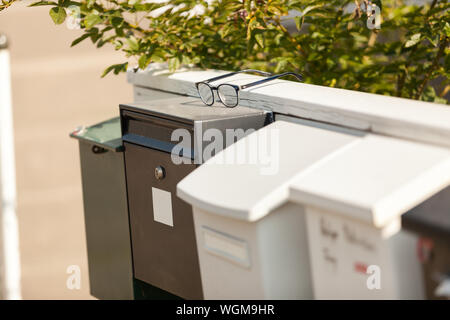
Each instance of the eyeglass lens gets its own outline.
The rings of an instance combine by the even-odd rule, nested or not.
[[[208,85],[203,83],[199,83],[197,89],[198,87],[198,90],[200,97],[205,104],[209,105],[213,104],[214,98],[212,90]]]
[[[238,103],[238,96],[236,90],[233,86],[225,84],[219,86],[217,90],[219,97],[224,105],[228,106],[229,107],[233,107],[237,105]]]

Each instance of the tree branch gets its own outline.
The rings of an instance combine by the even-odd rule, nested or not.
[[[411,50],[409,54],[409,58],[405,64],[405,69],[403,73],[397,77],[397,86],[396,95],[400,97],[402,97],[401,96],[406,79],[408,68],[410,65],[409,61],[412,61],[411,57],[414,53],[416,51],[417,47],[416,46],[411,49]],[[438,0],[433,0],[426,14],[425,22],[428,22],[431,12],[437,4]]]
[[[433,60],[432,64],[429,69],[422,82],[420,85],[415,97],[415,99],[420,99],[426,85],[430,79],[431,76],[433,72],[437,67],[446,47],[449,42],[449,41],[448,37],[444,37],[439,46],[439,49],[437,54]]]
[[[0,4],[0,11],[1,11],[7,8],[13,4],[15,2],[19,0],[7,0],[5,1],[3,3],[3,0]]]

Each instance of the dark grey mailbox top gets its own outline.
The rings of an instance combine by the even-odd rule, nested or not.
[[[271,113],[263,110],[238,106],[234,108],[228,108],[221,105],[207,106],[198,98],[182,96],[175,98],[137,102],[129,104],[121,104],[120,106],[123,140],[132,143],[171,153],[177,141],[172,140],[172,132],[177,129],[186,129],[192,134],[191,149],[183,150],[181,156],[193,158],[200,154],[205,142],[201,139],[205,130],[212,128],[224,131],[229,128],[246,130],[250,128],[257,129],[270,122],[272,118]]]
[[[128,104],[121,104],[119,109],[133,111],[162,118],[169,119],[185,123],[192,124],[196,121],[207,121],[249,116],[263,114],[264,110],[238,106],[234,108],[228,108],[220,104],[212,106],[207,106],[198,98],[189,97],[183,96],[184,97],[179,97],[167,99],[144,101]]]

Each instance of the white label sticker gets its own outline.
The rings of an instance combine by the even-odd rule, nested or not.
[[[205,248],[209,252],[232,261],[244,267],[250,267],[250,260],[247,243],[244,241],[231,236],[211,229],[207,227],[203,226],[202,228]]]
[[[154,221],[156,221],[173,227],[173,215],[172,208],[171,193],[164,190],[152,187],[153,211]]]

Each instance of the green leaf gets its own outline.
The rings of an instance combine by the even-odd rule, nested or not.
[[[65,20],[67,15],[65,9],[61,7],[55,7],[51,8],[49,13],[54,23],[58,25],[63,23]]]
[[[262,48],[264,47],[264,43],[262,34],[259,33],[255,35],[255,39],[259,46]]]
[[[444,29],[445,35],[448,37],[450,37],[450,26],[449,22],[446,22]]]
[[[74,40],[71,44],[71,48],[72,47],[78,44],[87,38],[92,34],[86,33],[84,34],[78,38]]]
[[[151,57],[152,61],[157,62],[164,62],[166,61],[165,57],[166,59],[165,52],[160,48],[156,48]]]
[[[35,2],[29,5],[28,7],[34,7],[41,6],[52,5],[57,6],[57,3],[53,1],[38,1],[40,2]]]
[[[95,3],[95,0],[87,0],[87,6],[88,8],[92,8]]]
[[[103,78],[104,77],[109,73],[112,71],[117,75],[118,74],[121,72],[125,72],[127,70],[128,62],[122,64],[118,64],[112,65],[105,69],[101,77]]]
[[[84,20],[84,24],[87,29],[89,29],[93,27],[97,24],[101,22],[102,22],[102,18],[100,17],[96,11],[93,11],[95,12],[88,14]]]
[[[222,39],[229,35],[230,34],[232,30],[232,26],[230,25],[226,25],[218,31],[218,33],[221,37]]]
[[[170,59],[169,59],[168,63],[169,69],[172,73],[173,72],[178,69],[180,65],[180,61],[178,57],[174,57]]]
[[[151,57],[150,57],[146,55],[142,55],[139,59],[138,62],[140,70],[141,69],[145,69],[151,61]]]
[[[319,4],[317,5],[307,6],[302,12],[302,16],[305,16],[306,15],[311,11],[315,9],[319,8],[323,6],[323,4]]]
[[[436,35],[434,38],[429,36],[426,37],[430,42],[433,46],[437,47],[439,43],[439,35]]]
[[[294,19],[297,29],[298,30],[300,31],[302,27],[303,19],[303,17],[301,16],[296,16]]]
[[[116,39],[113,43],[114,47],[115,45],[115,50],[118,50],[122,48],[123,46],[123,42],[120,40]]]
[[[112,26],[116,27],[120,27],[122,24],[124,20],[122,17],[114,16],[116,17],[112,17],[111,22]]]
[[[245,39],[250,40],[251,36],[251,33],[254,28],[255,30],[255,28],[258,24],[258,23],[255,17],[254,17],[250,19],[247,30],[247,38]]]
[[[421,33],[417,33],[413,35],[412,35],[410,39],[405,43],[405,47],[408,48],[413,46],[417,44],[421,39]]]
[[[107,67],[104,71],[101,77],[103,78],[104,77],[113,70],[115,69],[116,65],[112,65],[112,66]]]
[[[367,36],[361,34],[357,32],[350,32],[350,33],[356,41],[361,42],[367,42],[368,40]]]
[[[139,45],[137,40],[134,36],[130,36],[130,37],[126,39],[128,46],[131,51],[138,51],[139,49]]]
[[[283,33],[279,33],[275,36],[274,41],[277,46],[279,46],[281,42],[281,40],[283,37]]]
[[[285,68],[286,70],[286,68],[288,64],[288,60],[284,58],[280,58],[277,63],[275,70],[276,73],[283,71]]]

